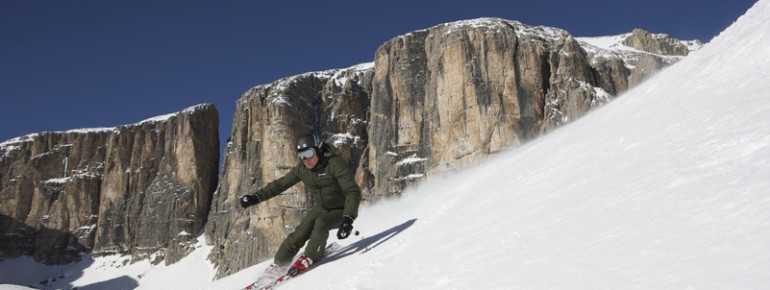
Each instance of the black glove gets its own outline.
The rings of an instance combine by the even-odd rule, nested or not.
[[[260,198],[257,194],[253,194],[251,195],[245,195],[239,198],[240,205],[244,208],[246,208],[252,205],[256,205],[260,202]]]
[[[346,215],[342,218],[341,226],[340,224],[337,234],[338,239],[344,239],[350,236],[351,232],[353,228],[352,224],[354,219],[350,216]]]

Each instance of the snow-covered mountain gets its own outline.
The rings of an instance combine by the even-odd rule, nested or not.
[[[281,289],[729,289],[768,289],[770,285],[770,94],[770,48],[770,0],[761,0],[732,26],[693,54],[601,109],[573,123],[520,148],[492,156],[485,164],[426,182],[406,193],[404,198],[364,208],[355,225],[362,234],[340,242],[348,247],[314,270],[285,284]],[[124,266],[122,257],[89,258],[68,267],[44,267],[23,258],[0,262],[0,283],[35,286],[44,289],[237,289],[249,283],[267,264],[263,263],[212,283],[214,269],[205,258],[211,249],[200,242],[195,252],[172,266],[153,266],[148,261]],[[21,287],[0,285],[0,289],[16,289]]]
[[[602,58],[621,58],[627,68],[633,69],[643,56],[648,55],[653,55],[668,65],[674,64],[684,58],[686,55],[659,54],[634,48],[623,43],[630,37],[634,37],[634,33],[647,34],[643,31],[635,30],[635,32],[616,35],[595,37],[575,37],[581,46],[588,54],[594,60]],[[700,49],[703,45],[697,40],[674,40],[665,34],[650,34],[649,38],[654,40],[657,39],[679,42],[679,46],[690,52]]]

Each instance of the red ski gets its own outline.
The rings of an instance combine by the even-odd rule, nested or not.
[[[261,277],[257,280],[244,288],[242,290],[263,290],[272,289],[276,287],[282,283],[290,279],[310,270],[316,266],[322,259],[312,264],[309,268],[295,276],[291,276],[288,272],[276,278],[268,277]],[[323,257],[327,257],[335,252],[341,248],[341,245],[335,242],[330,244],[325,248]]]

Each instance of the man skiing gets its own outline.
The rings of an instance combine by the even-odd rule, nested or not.
[[[288,268],[293,258],[307,241],[308,242],[303,255],[292,265],[288,272],[291,276],[295,276],[323,257],[330,229],[338,228],[337,235],[338,239],[344,239],[349,236],[353,228],[352,223],[357,218],[359,204],[361,200],[361,191],[350,172],[347,164],[342,158],[335,154],[335,148],[328,144],[324,143],[314,134],[306,134],[297,138],[296,146],[297,156],[302,161],[285,175],[267,184],[252,194],[242,196],[239,200],[242,207],[246,208],[276,196],[301,181],[312,195],[315,205],[295,229],[285,239],[280,246],[274,258],[274,263],[265,271],[278,273]]]

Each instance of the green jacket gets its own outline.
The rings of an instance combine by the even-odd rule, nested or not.
[[[286,175],[271,182],[256,191],[262,201],[275,197],[300,181],[302,181],[308,191],[312,193],[312,197],[316,207],[321,207],[327,210],[344,209],[343,214],[348,215],[355,219],[358,214],[358,208],[362,198],[361,191],[350,172],[347,164],[342,158],[331,152],[327,152],[321,157],[316,167],[311,170],[307,169],[302,162],[290,170]]]

